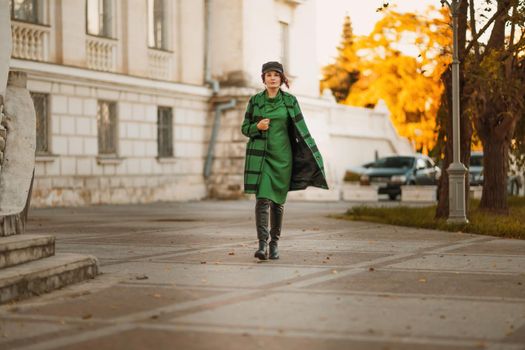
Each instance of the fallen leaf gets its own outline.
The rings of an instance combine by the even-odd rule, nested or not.
[[[157,298],[161,298],[161,295],[157,293],[156,293],[152,295],[154,296],[152,297]]]
[[[208,262],[204,261],[199,262],[202,264],[206,264]]]
[[[88,319],[92,318],[92,314],[86,314],[82,316],[82,319]]]
[[[419,282],[424,283],[428,282],[427,281],[426,278],[421,278],[420,277]]]
[[[231,252],[227,254],[231,256],[236,254],[234,253],[236,252]]]
[[[135,279],[138,280],[145,280],[149,278],[147,275],[138,275],[140,276],[136,276]]]
[[[332,274],[336,274],[339,272],[336,270],[332,270]]]
[[[370,271],[372,272],[376,270],[375,269],[374,267],[370,267],[369,270]]]

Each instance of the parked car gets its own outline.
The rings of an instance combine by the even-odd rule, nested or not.
[[[360,179],[361,175],[365,173],[374,163],[375,162],[369,162],[359,166],[354,166],[347,169],[345,173],[343,181],[349,182],[356,181],[356,182],[361,180]]]
[[[381,158],[374,162],[361,177],[361,184],[372,184],[378,186],[378,194],[387,194],[392,201],[401,195],[401,186],[406,185],[436,185],[441,173],[440,168],[436,166],[432,159],[422,154],[407,156],[393,156]]]
[[[469,171],[469,180],[470,186],[479,186],[483,185],[483,152],[472,152],[471,157]],[[523,174],[520,174],[517,169],[512,169],[515,170],[508,174],[507,179],[507,191],[509,195],[520,195],[525,184],[525,180]]]
[[[483,181],[483,152],[471,152],[470,162],[469,167],[469,180],[470,186],[478,186],[482,185]]]

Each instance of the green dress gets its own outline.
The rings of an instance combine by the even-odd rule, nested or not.
[[[285,203],[290,184],[292,169],[292,150],[289,138],[288,128],[293,127],[285,105],[281,91],[280,90],[275,98],[269,98],[265,92],[265,102],[263,110],[263,118],[270,118],[269,128],[266,132],[267,136],[267,145],[265,157],[262,169],[261,178],[256,196],[257,199],[262,198],[270,199],[274,202],[280,204]]]

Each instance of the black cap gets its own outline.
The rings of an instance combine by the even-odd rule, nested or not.
[[[269,61],[271,62],[264,63],[262,67],[262,72],[263,74],[269,71],[276,71],[282,74],[284,74],[284,69],[282,64],[276,61]]]

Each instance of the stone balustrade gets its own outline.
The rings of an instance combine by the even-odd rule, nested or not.
[[[31,60],[42,61],[48,61],[49,55],[49,45],[50,27],[44,25],[13,21],[11,24],[12,34],[12,41],[13,45],[12,50],[12,57]]]
[[[156,79],[169,80],[171,76],[172,67],[173,53],[168,51],[159,50],[150,48],[148,51],[149,71],[149,77]]]
[[[87,36],[86,43],[87,64],[88,68],[96,70],[112,72],[116,70],[117,44],[117,40],[113,39],[93,36]]]

